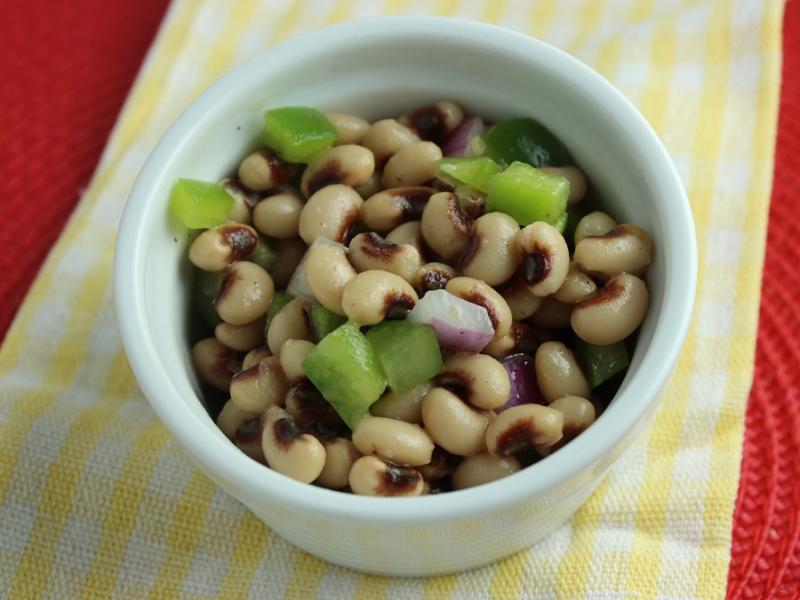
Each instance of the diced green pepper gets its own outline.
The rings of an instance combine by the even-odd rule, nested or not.
[[[563,218],[569,193],[569,182],[565,177],[548,174],[523,162],[514,162],[503,172],[490,178],[486,207],[487,211],[501,211],[507,213],[524,226],[539,220],[555,225]]]
[[[176,181],[172,189],[169,202],[171,211],[188,229],[206,229],[224,223],[228,218],[234,200],[219,184],[208,182],[181,178]]]
[[[564,234],[566,227],[568,223],[568,213],[564,212],[561,216],[553,225],[560,233]]]
[[[266,145],[277,152],[282,159],[292,163],[306,163],[315,154],[333,145],[337,137],[337,131],[324,114],[315,108],[305,107],[285,107],[268,110],[264,113],[264,126],[263,138]]]
[[[600,346],[589,344],[578,338],[575,345],[576,357],[589,381],[592,388],[596,388],[617,374],[625,370],[629,365],[628,353],[624,342],[618,342],[610,345]]]
[[[501,171],[500,167],[490,158],[482,156],[471,158],[445,158],[438,161],[438,174],[446,181],[453,183],[463,183],[484,193],[488,191],[489,179]]]
[[[387,378],[389,387],[395,392],[404,392],[437,375],[442,369],[442,357],[437,337],[432,327],[421,324],[413,324],[405,321],[398,320],[394,321],[385,321],[371,328],[366,335],[373,348]]]
[[[277,254],[270,241],[264,235],[259,235],[259,241],[254,251],[247,259],[248,261],[256,264],[263,268],[265,271],[270,272],[274,265],[277,259]]]
[[[549,166],[561,166],[569,164],[569,153],[563,144],[548,130],[536,120],[528,118],[519,118],[497,123],[485,135],[486,155],[505,166],[517,161],[524,162],[534,167]]]
[[[194,276],[192,300],[194,307],[209,326],[215,327],[221,320],[214,306],[214,301],[219,294],[224,276],[224,272],[209,272],[194,268]]]
[[[356,323],[347,322],[323,338],[305,359],[302,366],[304,371],[310,380],[332,406],[351,429],[359,419],[368,413],[369,407],[380,397],[386,386],[387,381],[371,345]]]
[[[310,311],[311,327],[315,340],[319,341],[331,332],[346,322],[346,317],[337,314],[333,312],[321,305],[312,305]]]
[[[293,299],[293,297],[284,291],[278,291],[274,293],[273,298],[268,310],[265,321],[265,331],[264,329],[265,339],[271,321],[277,313]]]

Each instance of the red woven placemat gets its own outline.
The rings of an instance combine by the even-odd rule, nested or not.
[[[800,317],[797,312],[800,287],[800,215],[797,206],[800,195],[800,20],[800,0],[787,2],[784,20],[783,72],[774,181],[771,203],[758,335],[754,381],[747,410],[745,439],[739,492],[735,512],[728,594],[729,598],[800,598],[800,421],[800,386],[797,379],[800,366]]]
[[[51,246],[55,242],[95,167],[112,126],[169,1],[165,0],[91,0],[47,1],[26,0],[0,2],[0,116],[0,295],[0,342]]]
[[[166,7],[167,0],[109,2],[102,0],[73,0],[69,2],[3,2],[0,36],[8,50],[0,55],[0,249],[0,339],[4,335],[33,278],[94,170],[105,140]],[[800,598],[800,466],[797,459],[800,448],[800,387],[795,373],[800,365],[800,320],[795,309],[800,293],[800,215],[793,205],[793,195],[800,187],[800,82],[797,77],[800,60],[800,0],[788,1],[784,26],[784,59],[775,183],[772,201],[754,384],[748,408],[741,484],[736,508],[728,595],[732,598]]]

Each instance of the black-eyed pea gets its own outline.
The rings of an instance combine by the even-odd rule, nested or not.
[[[369,129],[370,125],[366,120],[360,117],[343,113],[335,112],[328,112],[324,114],[337,131],[337,137],[335,145],[358,144]]]
[[[262,413],[271,406],[275,405],[279,406],[283,404],[288,387],[285,376],[280,366],[278,357],[272,356],[263,359],[257,364],[243,371],[236,373],[231,380],[230,387],[231,400],[241,409],[250,412]]]
[[[251,191],[247,191],[236,178],[227,177],[220,180],[219,185],[235,200],[228,215],[228,220],[238,223],[250,224],[252,220],[251,212],[253,208],[259,200],[259,195]]]
[[[319,477],[325,465],[326,459],[326,451],[324,445],[312,435],[302,432],[288,413],[280,407],[272,406],[266,412],[262,440],[262,445],[267,464],[274,470],[304,483],[310,483]]]
[[[263,424],[261,414],[244,411],[229,399],[223,407],[217,418],[217,424],[221,431],[241,450],[250,457],[260,462],[264,462],[264,456],[261,441]]]
[[[232,378],[240,369],[241,364],[234,351],[215,338],[211,337],[201,340],[194,345],[191,352],[191,356],[194,369],[199,379],[217,389],[227,392]]]
[[[345,285],[342,295],[342,308],[347,317],[362,326],[372,325],[396,314],[404,314],[412,309],[416,304],[418,297],[413,287],[401,277],[385,271],[377,270],[369,270],[358,274]]]
[[[233,441],[235,437],[237,429],[249,421],[260,418],[260,413],[245,411],[229,399],[223,406],[216,420],[217,425],[224,435]]]
[[[330,404],[325,400],[317,389],[309,381],[301,381],[290,388],[285,397],[284,401],[286,410],[302,428],[308,429],[314,428],[318,431],[327,431],[330,438],[349,432],[348,428]]]
[[[295,194],[290,192],[283,192],[266,197],[254,207],[252,216],[255,227],[265,235],[278,239],[286,239],[293,238],[298,235],[300,215],[304,205],[303,201]]]
[[[593,279],[583,272],[574,261],[570,266],[568,273],[561,287],[553,294],[553,298],[559,302],[567,304],[575,304],[588,298],[596,292],[597,286]]]
[[[460,456],[471,456],[477,454],[485,449],[485,431],[494,413],[479,411],[473,408],[460,399],[457,395],[442,387],[435,387],[422,400],[422,417],[425,430],[436,444],[452,454]]]
[[[434,446],[433,442],[425,430],[418,425],[391,418],[371,416],[367,415],[362,418],[355,424],[352,435],[352,440],[358,450],[365,455],[376,455],[386,460],[394,463],[415,466],[425,465],[430,462]]]
[[[364,456],[355,461],[348,476],[348,482],[352,491],[359,495],[392,497],[413,496],[419,496],[423,489],[423,479],[417,470],[410,466],[398,465],[386,461],[374,456]]]
[[[511,389],[511,385],[508,373],[501,363],[497,360],[485,354],[475,354],[460,352],[451,356],[444,362],[443,371],[438,377],[438,384],[454,393],[474,407],[483,410],[492,410],[503,406],[508,400]]]
[[[428,246],[446,261],[451,261],[462,254],[467,246],[473,224],[473,220],[462,209],[455,195],[450,192],[441,192],[431,195],[422,214],[421,223],[422,234]]]
[[[383,183],[385,187],[410,186],[419,186],[429,181],[435,177],[438,168],[437,163],[443,156],[440,148],[432,142],[424,141],[410,144],[397,151],[388,161],[383,170]]]
[[[518,460],[513,456],[496,456],[484,451],[483,453],[467,458],[455,469],[452,479],[454,489],[459,490],[481,485],[504,478],[521,470],[521,466]]]
[[[383,189],[382,180],[382,171],[375,169],[368,179],[363,183],[354,187],[355,191],[364,199],[366,199],[382,190]]]
[[[353,187],[358,186],[366,182],[372,174],[375,168],[375,162],[373,154],[369,149],[359,145],[347,144],[334,147],[324,151],[313,158],[303,173],[300,186],[301,190],[307,198],[328,185],[341,184]]]
[[[445,289],[448,281],[457,275],[456,271],[450,266],[444,263],[433,262],[422,265],[417,271],[413,280],[414,285],[420,295],[424,295],[427,291]]]
[[[229,223],[208,229],[194,239],[189,249],[189,260],[197,267],[205,271],[215,272],[222,271],[232,263],[236,261],[246,260],[255,250],[259,242],[258,235],[254,229],[248,225],[240,223]]]
[[[543,397],[550,403],[567,396],[577,396],[586,397],[590,394],[591,388],[572,351],[561,342],[550,341],[541,344],[535,353],[535,367],[538,385]]]
[[[388,391],[370,407],[370,413],[375,416],[396,419],[410,423],[422,424],[421,406],[422,400],[433,387],[433,382],[429,380],[418,385],[410,390],[403,392]]]
[[[217,297],[214,301],[214,305],[220,317],[227,323],[234,325],[244,325],[252,322],[266,314],[274,294],[274,284],[269,274],[259,266],[250,262],[242,261],[231,264],[225,271],[220,291]]]
[[[360,143],[371,150],[374,155],[376,165],[381,166],[393,155],[403,147],[419,141],[419,137],[412,130],[393,119],[385,119],[373,123],[361,139]]]
[[[313,338],[308,315],[309,305],[303,298],[294,298],[289,302],[271,319],[267,332],[267,344],[273,355],[278,356],[284,343],[288,340],[312,340]]]
[[[527,322],[536,326],[555,329],[559,329],[569,327],[571,316],[573,309],[573,305],[560,302],[556,300],[552,297],[544,298],[539,308],[532,316],[527,319]]]
[[[356,224],[363,201],[357,192],[348,186],[336,184],[324,187],[312,195],[305,204],[301,212],[298,229],[300,237],[310,246],[319,236],[327,238],[340,243],[346,243],[350,236],[352,227]]]
[[[430,140],[440,144],[457,128],[464,118],[464,110],[458,103],[448,100],[444,100],[431,105],[422,107],[409,112],[400,117],[399,122],[416,132],[419,137],[424,140]]]
[[[288,383],[292,385],[299,383],[307,378],[305,373],[302,367],[302,363],[315,346],[313,342],[306,340],[289,339],[284,342],[280,350],[279,361]]]
[[[572,327],[578,337],[591,344],[598,345],[607,345],[622,341],[637,329],[646,315],[649,303],[649,293],[643,280],[633,275],[623,273],[613,277],[592,297],[576,305],[572,311],[571,320]]]
[[[249,154],[240,164],[238,170],[238,178],[242,185],[251,190],[258,191],[264,191],[286,183],[294,177],[297,167],[283,161],[272,152],[268,150],[262,150]]]
[[[595,408],[591,401],[579,396],[568,396],[559,399],[549,405],[552,408],[558,410],[563,413],[563,431],[564,437],[563,442],[573,439],[595,422]]]
[[[652,242],[648,233],[638,226],[631,224],[621,224],[604,234],[584,237],[575,247],[574,260],[584,271],[606,278],[625,272],[635,275],[640,275],[652,261]]]
[[[386,235],[385,240],[398,244],[408,244],[416,248],[421,257],[425,257],[424,241],[421,230],[421,221],[410,221],[400,225],[393,229]]]
[[[345,285],[356,276],[356,272],[348,258],[346,248],[340,244],[318,244],[313,245],[309,250],[305,268],[305,276],[314,298],[327,309],[343,316],[342,296]]]
[[[405,186],[381,190],[368,197],[360,209],[360,219],[369,229],[383,233],[394,229],[407,222],[419,219],[430,197],[437,192],[432,188],[423,186]]]
[[[510,309],[504,298],[493,288],[482,281],[474,278],[460,276],[450,279],[447,283],[445,289],[450,293],[467,301],[485,308],[495,330],[495,335],[493,339],[498,339],[509,333],[512,322],[512,317]]]
[[[518,272],[509,282],[498,290],[508,305],[514,320],[523,320],[535,314],[542,304],[543,299],[532,292],[530,288],[525,281],[522,273]]]
[[[465,276],[481,279],[491,286],[496,286],[510,279],[522,262],[522,253],[519,245],[514,242],[520,231],[519,226],[515,219],[502,212],[493,212],[482,216],[475,220],[466,249],[460,258],[461,271]]]
[[[524,404],[509,408],[501,413],[490,422],[486,430],[485,442],[488,452],[495,456],[508,457],[525,450],[551,446],[559,441],[563,434],[563,412],[538,404]]]
[[[350,471],[356,460],[362,456],[351,440],[341,437],[337,437],[324,443],[326,452],[325,464],[315,483],[330,489],[340,489],[347,486]]]
[[[542,297],[549,296],[561,287],[569,269],[570,258],[567,244],[560,232],[550,224],[541,221],[530,224],[518,232],[516,241],[522,256],[522,274],[525,281],[535,295]]]
[[[373,269],[386,271],[399,276],[409,282],[413,282],[417,271],[422,266],[422,258],[418,250],[410,244],[398,244],[385,240],[374,232],[357,234],[350,242],[348,255],[351,263],[357,271],[361,272]]]
[[[242,361],[241,370],[245,370],[257,364],[262,359],[272,355],[267,346],[263,345],[253,349],[245,355]],[[262,343],[263,341],[263,331],[262,329]]]
[[[220,322],[215,329],[215,337],[222,343],[230,348],[240,352],[249,352],[264,343],[264,334],[265,318],[261,317],[251,323],[243,325],[234,325],[224,322]]]
[[[600,211],[595,211],[584,216],[578,222],[574,234],[574,242],[576,246],[582,239],[586,237],[606,234],[614,228],[618,224],[607,214]]]
[[[271,272],[272,278],[277,289],[285,289],[296,269],[302,260],[306,252],[307,248],[306,244],[299,238],[293,238],[285,240],[279,240],[275,241],[276,259]]]
[[[432,482],[439,481],[451,475],[459,462],[460,458],[446,451],[440,447],[436,446],[433,451],[430,462],[424,465],[418,466],[417,469],[420,473],[426,482]]]
[[[570,189],[568,199],[568,204],[576,204],[585,198],[587,190],[587,181],[585,176],[581,170],[574,166],[564,166],[562,167],[540,167],[540,170],[546,173],[565,177],[568,181],[570,185]]]

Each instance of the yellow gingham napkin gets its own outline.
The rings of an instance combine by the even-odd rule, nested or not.
[[[116,126],[89,190],[41,272],[3,346],[0,367],[0,595],[21,598],[182,597],[329,598],[662,598],[723,597],[726,584],[733,506],[738,480],[744,408],[750,387],[776,123],[782,7],[780,0],[574,0],[308,1],[230,2],[222,0],[175,0]],[[433,13],[483,20],[523,31],[571,52],[609,78],[638,106],[666,142],[687,187],[697,223],[700,261],[698,300],[689,340],[654,422],[612,469],[608,479],[572,521],[536,547],[494,565],[459,575],[422,579],[381,578],[334,567],[289,546],[197,471],[148,407],[129,372],[114,323],[110,279],[115,229],[129,188],[148,153],[170,122],[217,76],[254,53],[302,31],[363,15]]]

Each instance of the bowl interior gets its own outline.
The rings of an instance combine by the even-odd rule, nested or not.
[[[215,180],[234,172],[240,159],[258,144],[263,109],[283,105],[309,105],[373,118],[396,115],[412,107],[447,97],[463,103],[468,111],[493,120],[526,115],[540,120],[563,141],[602,196],[607,210],[620,222],[633,222],[650,231],[655,243],[655,258],[647,277],[652,300],[627,377],[610,408],[590,431],[533,469],[552,461],[572,461],[582,452],[609,447],[624,425],[632,426],[630,413],[642,414],[655,397],[677,356],[691,308],[694,285],[694,237],[686,200],[668,157],[643,119],[600,77],[567,55],[517,34],[467,22],[442,28],[431,23],[416,27],[360,27],[350,24],[290,41],[247,63],[215,84],[175,123],[144,168],[131,197],[119,252],[135,254],[130,263],[131,301],[141,309],[138,338],[147,340],[149,358],[131,361],[148,396],[161,395],[155,403],[178,403],[196,415],[203,430],[193,435],[217,437],[228,443],[205,412],[189,358],[187,308],[189,301],[187,248],[188,234],[168,213],[167,202],[172,183],[179,177]],[[142,360],[161,366],[172,387],[168,389],[144,382]],[[529,477],[529,469],[514,477]]]

